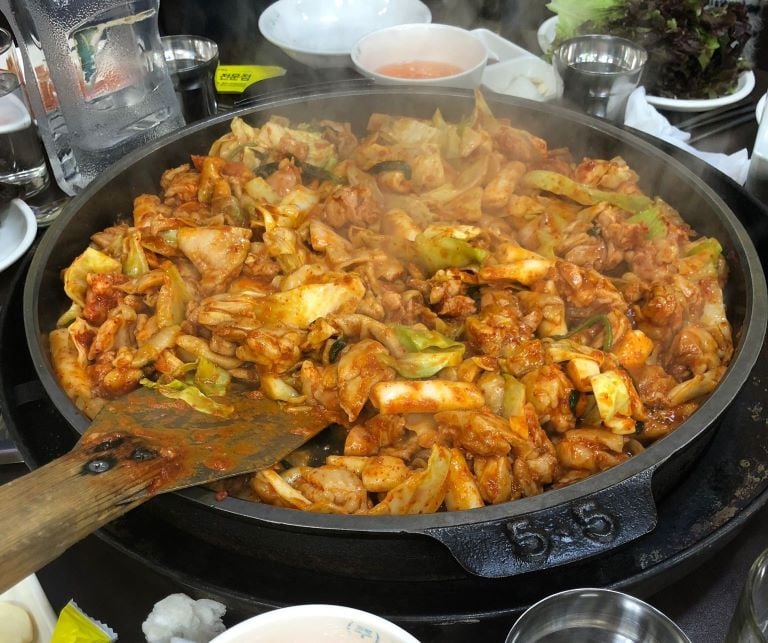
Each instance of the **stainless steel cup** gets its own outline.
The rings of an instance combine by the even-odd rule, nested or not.
[[[738,603],[730,624],[725,643],[766,643],[768,639],[768,549],[755,560],[750,569]]]
[[[563,84],[563,104],[591,115],[617,122],[623,122],[627,100],[634,89],[638,86],[647,58],[647,52],[641,47],[626,39],[608,35],[583,35],[564,41],[553,52],[554,67]]]
[[[632,596],[611,590],[586,588],[563,591],[548,597],[530,607],[517,621],[506,638],[506,643],[646,643],[650,641],[669,643],[691,643],[687,637],[674,622],[648,604]]]
[[[161,37],[165,58],[184,117],[187,124],[203,119],[216,113],[217,106],[214,77],[219,58],[218,47],[214,41],[200,36],[190,35],[174,35]]]

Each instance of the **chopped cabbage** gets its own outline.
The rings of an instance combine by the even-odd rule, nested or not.
[[[261,389],[265,396],[272,400],[285,401],[289,401],[294,399],[300,397],[298,392],[281,378],[270,374],[266,374],[261,377]]]
[[[94,273],[101,274],[118,273],[122,272],[122,267],[119,261],[89,246],[82,254],[78,256],[64,272],[64,289],[68,297],[80,306],[85,306],[85,295],[88,287],[87,282],[87,275]]]
[[[526,394],[525,385],[512,375],[504,374],[504,390],[502,402],[502,410],[501,415],[506,418],[523,416],[526,399]]]
[[[205,395],[218,396],[226,395],[231,379],[229,372],[224,369],[205,357],[199,357],[195,371],[193,382]]]
[[[165,280],[159,291],[156,306],[157,325],[161,328],[182,323],[186,318],[186,305],[193,297],[175,265],[169,262],[162,266],[166,276]]]
[[[430,226],[416,237],[415,244],[418,256],[422,262],[432,273],[440,269],[452,267],[462,268],[474,264],[480,264],[488,255],[487,251],[473,246],[465,240],[467,234],[464,228],[473,228],[469,226],[436,226]]]
[[[583,205],[594,205],[601,202],[606,202],[619,207],[629,212],[636,213],[646,210],[653,205],[652,200],[644,195],[636,194],[626,194],[618,192],[611,192],[597,189],[591,186],[579,183],[562,174],[546,170],[533,170],[524,175],[522,182],[526,187],[538,189],[567,197]]]
[[[592,376],[590,380],[602,421],[610,420],[618,415],[627,416],[631,414],[630,403],[630,393],[624,381],[616,371],[608,371]]]
[[[464,348],[462,343],[447,349],[429,349],[418,352],[410,352],[397,359],[385,354],[377,357],[382,363],[393,368],[403,377],[410,379],[418,379],[430,377],[444,368],[461,364],[463,360]]]
[[[369,511],[369,515],[400,515],[430,513],[435,512],[443,502],[448,488],[448,478],[451,460],[451,451],[446,447],[435,444],[432,448],[426,469],[418,473],[413,474],[402,483],[387,493],[384,499]]]
[[[447,349],[464,345],[455,341],[438,332],[430,330],[401,325],[394,325],[394,331],[398,340],[407,351],[412,352],[423,351],[430,348]]]
[[[208,397],[194,385],[190,385],[176,379],[171,380],[169,383],[165,384],[154,382],[146,378],[142,378],[139,383],[145,387],[157,390],[161,395],[173,399],[180,399],[196,410],[200,412],[221,417],[230,417],[235,410],[233,406],[217,402]]]
[[[140,234],[137,229],[126,236],[127,251],[124,256],[123,263],[123,273],[132,278],[142,276],[150,271],[148,261],[143,248],[140,243]]]

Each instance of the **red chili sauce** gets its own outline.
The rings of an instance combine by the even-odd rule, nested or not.
[[[425,79],[436,78],[455,75],[464,71],[461,67],[447,63],[433,61],[417,60],[407,62],[387,64],[376,69],[379,74],[391,77],[409,79]]]

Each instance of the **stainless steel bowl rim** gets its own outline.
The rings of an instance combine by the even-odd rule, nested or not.
[[[541,621],[549,610],[556,608],[561,609],[558,626],[562,629],[567,629],[568,625],[578,626],[575,616],[582,616],[583,612],[575,610],[580,600],[598,603],[599,609],[593,612],[603,618],[590,629],[598,629],[623,636],[629,637],[628,633],[619,629],[622,624],[621,615],[631,611],[633,616],[651,621],[664,629],[668,638],[663,639],[664,643],[690,643],[690,640],[677,624],[656,608],[632,595],[615,590],[585,587],[567,590],[550,595],[531,605],[517,620],[507,636],[506,643],[537,643],[539,635],[546,635],[552,628],[548,630]],[[636,639],[638,643],[644,643],[645,639]]]

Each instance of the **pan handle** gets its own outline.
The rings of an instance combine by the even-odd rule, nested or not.
[[[151,485],[156,482],[166,464],[163,457],[149,457],[146,452],[134,450],[123,455],[120,447],[116,448],[106,439],[86,448],[80,444],[72,451],[44,466],[0,487],[0,511],[2,515],[2,527],[0,539],[0,594],[4,591],[57,557],[68,548],[94,531],[149,498]]]
[[[485,578],[501,578],[570,563],[604,553],[650,532],[657,525],[657,512],[651,486],[654,468],[650,468],[638,473],[610,487],[584,497],[552,507],[501,520],[472,525],[470,530],[466,524],[428,529],[422,532],[444,544],[456,559],[467,571]]]

